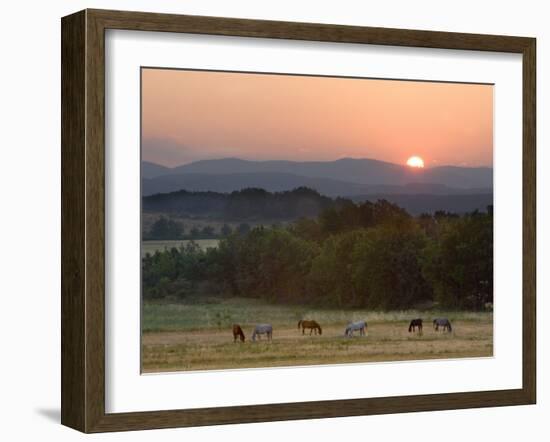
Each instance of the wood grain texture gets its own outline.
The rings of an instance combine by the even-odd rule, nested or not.
[[[341,25],[242,19],[214,17],[101,10],[88,10],[94,18],[101,21],[106,29],[121,29],[166,32],[182,32],[187,33],[298,40],[369,44],[468,50],[514,52],[521,53],[530,38],[489,35],[369,27],[347,26]]]
[[[523,52],[523,388],[529,397],[531,403],[536,403],[536,39],[530,39]]]
[[[61,188],[62,198],[61,202],[62,260],[61,270],[62,282],[61,312],[62,326],[61,339],[62,359],[61,363],[62,393],[61,422],[66,425],[81,430],[85,427],[85,409],[86,401],[84,380],[86,351],[84,336],[85,332],[85,233],[85,199],[84,188],[85,166],[84,152],[85,148],[85,64],[83,48],[85,39],[85,12],[80,12],[63,19],[62,34],[62,80],[61,98],[62,104],[62,125]]]
[[[105,64],[104,29],[100,21],[90,18],[90,13],[86,11],[87,18],[86,23],[86,101],[87,105],[86,124],[86,273],[86,320],[88,325],[86,329],[86,343],[87,347],[86,374],[87,399],[86,410],[86,431],[91,431],[101,420],[105,413],[105,250],[105,83]]]
[[[528,404],[536,401],[535,245],[536,229],[535,84],[535,40],[531,38],[314,24],[98,10],[86,10],[64,18],[62,22],[62,344],[62,423],[85,432],[115,431],[345,416]],[[523,388],[514,390],[491,391],[247,406],[105,414],[105,103],[105,60],[104,35],[106,29],[118,29],[302,40],[521,53],[523,57],[523,375]]]

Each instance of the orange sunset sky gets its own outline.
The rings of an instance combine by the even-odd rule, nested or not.
[[[175,166],[202,159],[234,157],[253,160],[285,159],[299,161],[329,161],[344,157],[369,158],[402,164],[412,155],[423,157],[426,167],[442,165],[473,166],[493,166],[493,85],[487,85],[280,75],[153,69],[142,69],[142,159],[168,166]]]

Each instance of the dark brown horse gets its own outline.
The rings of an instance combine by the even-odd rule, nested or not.
[[[318,330],[320,336],[322,334],[322,330],[320,326],[316,321],[312,320],[300,320],[298,323],[298,329],[302,328],[302,334],[305,334],[305,329],[308,328],[310,329],[310,336],[314,331],[316,335]]]
[[[423,322],[421,318],[419,318],[411,320],[408,331],[411,332],[416,332],[416,328],[418,328],[419,334],[422,335]]]
[[[234,324],[232,329],[234,340],[235,343],[237,340],[238,337],[242,343],[243,342],[245,341],[245,336],[239,324]]]

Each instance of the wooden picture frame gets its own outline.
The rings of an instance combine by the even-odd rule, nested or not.
[[[302,23],[99,10],[86,10],[62,18],[62,369],[62,424],[84,432],[99,432],[300,419],[530,404],[536,401],[536,315],[535,304],[536,270],[536,60],[536,41],[532,38]],[[523,385],[519,389],[291,403],[109,414],[105,412],[105,103],[105,33],[107,29],[154,31],[281,39],[501,52],[522,54],[523,72],[523,348]]]

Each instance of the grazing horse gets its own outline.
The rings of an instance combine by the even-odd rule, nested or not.
[[[260,335],[265,334],[267,335],[268,340],[272,340],[272,336],[273,328],[271,324],[259,324],[255,326],[252,336],[252,340],[255,341],[257,335],[259,340],[260,339]]]
[[[423,322],[421,318],[419,318],[411,320],[408,330],[410,332],[416,332],[416,328],[418,328],[419,334],[422,334]]]
[[[348,337],[352,337],[353,336],[353,332],[358,330],[359,331],[361,336],[365,336],[365,330],[368,327],[366,321],[359,321],[357,322],[349,323],[346,328],[345,330],[345,334],[344,336]]]
[[[245,342],[245,336],[242,329],[239,324],[233,324],[232,330],[234,339],[234,344],[237,340],[237,338],[239,338],[241,342]]]
[[[452,329],[450,321],[446,318],[437,318],[433,320],[433,325],[435,330],[438,331],[439,327],[443,327],[443,331],[453,332],[452,331]]]
[[[318,330],[320,336],[322,334],[322,330],[321,327],[316,321],[312,320],[300,320],[298,323],[298,329],[302,328],[302,334],[305,334],[305,329],[308,328],[310,329],[310,336],[314,330],[316,335]]]

